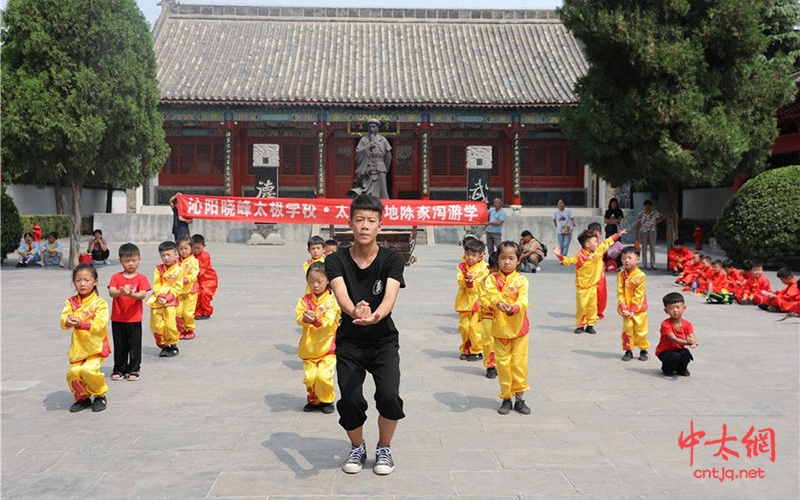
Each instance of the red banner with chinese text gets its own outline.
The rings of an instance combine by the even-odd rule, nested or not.
[[[263,223],[346,225],[349,220],[350,199],[228,197],[180,194],[178,198],[178,213],[185,218],[239,221]],[[384,205],[383,226],[482,225],[488,221],[488,211],[485,203],[477,202],[410,200],[381,200]]]

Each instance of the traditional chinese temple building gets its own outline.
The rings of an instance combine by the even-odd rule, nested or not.
[[[553,205],[561,197],[571,206],[587,206],[592,183],[581,160],[572,153],[556,121],[560,107],[576,103],[573,85],[588,67],[578,43],[557,18],[555,11],[272,7],[181,4],[166,0],[154,30],[162,113],[171,155],[149,191],[149,204],[163,204],[174,192],[244,196],[254,196],[258,167],[276,167],[278,196],[343,198],[351,186],[355,168],[355,147],[369,116],[382,120],[381,132],[394,148],[388,182],[392,198],[465,200],[469,195],[467,164],[490,170],[491,196],[500,196],[506,204]]]

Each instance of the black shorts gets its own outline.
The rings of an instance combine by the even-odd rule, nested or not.
[[[362,426],[366,420],[367,403],[363,395],[363,385],[367,372],[372,374],[376,389],[374,397],[379,414],[388,420],[398,420],[404,417],[402,400],[399,395],[400,374],[399,363],[399,346],[396,341],[380,345],[370,346],[347,344],[339,344],[336,348],[337,362],[336,366],[340,397],[336,407],[340,416],[339,423],[345,430],[350,431]]]

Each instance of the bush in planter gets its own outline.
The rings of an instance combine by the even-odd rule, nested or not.
[[[28,232],[32,230],[34,224],[38,223],[43,231],[43,237],[54,231],[58,233],[60,238],[68,238],[71,230],[71,216],[64,214],[35,214],[21,216],[23,232]],[[82,235],[90,234],[93,230],[93,215],[86,215],[82,217]]]
[[[4,260],[8,254],[18,248],[21,239],[23,234],[23,230],[18,210],[11,196],[7,194],[3,186],[1,195],[2,199],[2,203],[0,207],[1,218],[0,222],[1,228],[1,253],[0,260]]]
[[[736,261],[747,259],[755,259],[774,264],[787,265],[797,268],[800,264],[800,194],[800,165],[796,165],[769,170],[748,181],[726,204],[714,230],[717,241],[728,257]]]

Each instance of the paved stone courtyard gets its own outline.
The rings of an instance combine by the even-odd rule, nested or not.
[[[145,334],[141,380],[109,382],[108,409],[102,413],[68,413],[72,400],[65,381],[70,334],[57,325],[64,300],[73,293],[69,271],[54,269],[16,269],[8,259],[2,266],[2,499],[184,499],[215,498],[264,499],[624,499],[798,499],[800,424],[800,321],[740,306],[705,305],[700,297],[688,296],[686,317],[695,324],[699,343],[689,378],[664,379],[655,356],[649,362],[620,362],[620,319],[615,312],[614,275],[607,314],[596,335],[573,335],[574,273],[548,257],[540,274],[528,275],[531,285],[530,416],[498,415],[498,382],[484,378],[481,364],[457,360],[457,317],[453,310],[458,246],[421,246],[416,249],[417,262],[406,270],[407,288],[401,291],[394,317],[401,334],[402,392],[408,417],[400,423],[392,448],[398,468],[389,477],[378,477],[368,470],[351,477],[338,469],[349,447],[336,415],[304,414],[301,363],[296,354],[300,328],[294,323],[294,305],[304,289],[300,266],[306,255],[304,246],[260,247],[215,243],[208,245],[221,283],[212,320],[198,322],[198,338],[181,342],[181,356],[161,359],[151,337]],[[675,289],[666,273],[648,273],[650,340],[654,350],[663,313],[660,297]],[[721,480],[695,478],[725,470],[752,469],[757,477]],[[141,269],[150,278],[158,258],[156,244],[145,244]],[[370,468],[377,434],[375,412],[371,407],[366,430]],[[693,450],[679,447],[679,435],[689,440],[690,428],[705,433]],[[774,430],[774,442],[759,440],[749,457],[745,437],[752,426],[751,440]],[[110,277],[120,266],[100,267],[101,296]],[[729,449],[727,461],[716,455],[723,443]],[[109,376],[112,362],[108,360],[102,370]]]

